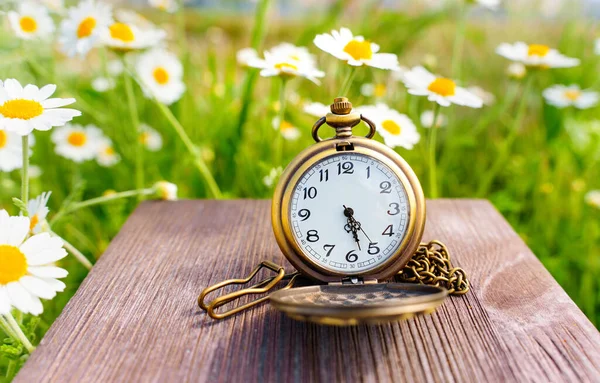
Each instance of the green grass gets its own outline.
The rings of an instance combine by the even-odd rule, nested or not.
[[[600,188],[599,155],[599,135],[593,136],[588,146],[575,144],[566,128],[587,132],[600,111],[598,107],[586,111],[560,110],[544,105],[540,92],[549,85],[575,83],[598,90],[597,74],[600,61],[593,53],[593,32],[589,21],[567,17],[543,23],[533,15],[494,19],[486,13],[467,20],[463,52],[458,67],[464,85],[479,85],[496,96],[496,104],[479,110],[457,107],[441,109],[450,119],[449,127],[439,131],[437,156],[440,194],[444,197],[481,197],[490,199],[594,324],[600,324],[600,251],[600,211],[583,203],[586,191]],[[427,53],[435,54],[438,62],[433,71],[450,77],[457,18],[456,9],[397,13],[364,4],[361,18],[343,12],[345,1],[340,1],[324,14],[311,14],[289,20],[279,20],[272,13],[264,27],[267,34],[264,48],[285,41],[307,46],[319,57],[319,66],[328,74],[320,87],[299,78],[289,82],[285,119],[301,129],[302,137],[294,142],[284,141],[280,163],[274,156],[277,133],[270,124],[277,111],[279,81],[259,77],[235,64],[236,50],[262,41],[260,30],[253,35],[253,17],[185,11],[186,41],[173,35],[168,47],[182,53],[188,93],[170,108],[200,149],[226,198],[270,198],[272,191],[261,182],[272,167],[287,164],[299,151],[311,144],[310,129],[315,120],[301,111],[306,100],[328,103],[336,96],[345,74],[345,65],[312,45],[313,35],[346,25],[381,45],[382,51],[397,53],[403,66],[419,65]],[[102,72],[102,55],[115,56],[100,49],[83,61],[66,59],[48,45],[17,41],[7,29],[0,34],[0,78],[16,78],[23,83],[58,83],[60,96],[77,98],[75,106],[84,112],[75,122],[98,124],[114,141],[123,161],[107,170],[90,161],[79,166],[56,155],[48,133],[37,132],[32,164],[42,167],[43,175],[31,182],[31,196],[51,189],[50,207],[55,213],[74,189],[79,190],[72,198],[84,200],[98,196],[110,188],[119,191],[135,189],[135,133],[131,126],[124,85],[120,78],[115,89],[100,95],[89,88],[91,79]],[[162,134],[165,147],[158,153],[145,152],[145,186],[164,179],[178,184],[181,198],[206,198],[209,193],[187,150],[159,109],[134,86],[140,121],[148,123]],[[91,258],[98,259],[137,203],[133,200],[125,200],[78,211],[52,227]],[[507,61],[493,52],[498,43],[520,41],[545,43],[583,61],[578,68],[534,72],[530,92],[522,95],[522,83],[506,79]],[[380,81],[389,85],[382,101],[417,121],[421,111],[431,107],[424,98],[409,97],[401,83],[391,80],[388,72],[360,67],[349,94],[355,106],[377,101],[360,95],[360,84]],[[45,305],[45,311],[38,320],[25,315],[22,320],[35,345],[54,321],[87,273],[71,256],[60,262],[70,273],[66,280],[67,290]],[[513,128],[519,101],[524,103],[524,116],[508,156],[487,191],[477,192]],[[9,379],[27,357],[18,343],[5,342],[0,348],[0,374]],[[422,140],[412,151],[397,150],[407,159],[428,191],[426,132],[421,128]],[[0,207],[17,214],[10,198],[19,196],[20,178],[18,172],[0,174]],[[150,13],[151,17],[177,31],[177,17]],[[240,110],[247,109],[246,123],[240,127]]]

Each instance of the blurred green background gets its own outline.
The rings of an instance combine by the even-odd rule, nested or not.
[[[433,72],[456,79],[463,86],[477,85],[495,96],[495,103],[478,110],[454,106],[442,109],[449,125],[439,130],[438,173],[443,198],[489,198],[594,324],[600,324],[600,210],[584,202],[586,192],[600,188],[598,106],[587,110],[559,109],[544,104],[542,90],[553,84],[576,84],[599,91],[600,56],[594,55],[594,43],[599,31],[584,2],[556,8],[551,15],[545,2],[503,3],[497,11],[458,1],[438,2],[406,2],[395,5],[374,1],[338,1],[313,3],[262,1],[256,3],[228,1],[209,7],[190,7],[171,15],[136,3],[134,9],[168,32],[168,48],[178,54],[184,65],[187,93],[170,108],[201,151],[226,198],[270,198],[273,190],[262,181],[272,168],[286,165],[299,151],[311,144],[310,129],[316,118],[303,112],[303,105],[311,100],[329,104],[340,88],[345,74],[345,64],[312,45],[315,35],[345,26],[379,44],[384,52],[397,53],[401,66],[425,65]],[[104,48],[94,50],[85,60],[65,58],[53,44],[19,41],[4,22],[0,34],[0,78],[16,78],[23,84],[57,83],[59,96],[77,98],[76,108],[84,113],[73,122],[97,124],[112,140],[123,161],[111,168],[103,168],[93,161],[78,165],[56,155],[49,133],[37,132],[31,163],[41,168],[41,175],[32,179],[32,196],[52,190],[50,218],[66,199],[83,200],[102,195],[107,190],[123,191],[136,188],[132,174],[136,157],[131,143],[137,138],[131,126],[123,81],[117,76],[114,89],[99,93],[91,88],[91,82],[103,73],[103,64],[118,57]],[[273,129],[272,120],[278,114],[279,80],[257,76],[257,71],[236,64],[236,51],[254,44],[260,52],[283,41],[306,47],[318,57],[318,66],[327,73],[320,87],[300,78],[288,82],[285,120],[301,130],[299,140],[283,142],[283,159],[277,164],[273,147],[279,132]],[[178,184],[180,198],[205,198],[209,195],[185,147],[154,103],[144,98],[138,86],[134,87],[141,122],[147,123],[162,135],[165,144],[159,152],[145,152],[146,186],[163,179]],[[138,202],[132,199],[81,210],[52,227],[92,259],[98,259]],[[409,116],[418,124],[420,113],[431,107],[425,98],[410,97],[403,86],[390,72],[361,66],[348,95],[356,106],[381,102]],[[522,94],[522,81],[509,78],[505,72],[510,62],[494,53],[499,43],[519,41],[546,44],[582,61],[576,68],[542,70],[532,73],[531,91]],[[37,344],[88,272],[70,256],[60,262],[70,273],[65,281],[68,289],[46,304],[41,318],[20,318]],[[487,191],[480,187],[511,133],[518,104],[524,96],[524,116],[506,159]],[[423,182],[427,194],[426,131],[419,127],[423,139],[413,150],[398,149]],[[20,174],[0,172],[0,207],[17,214],[10,198],[19,196]],[[5,370],[11,360],[21,364],[26,354],[3,346],[0,364]],[[379,84],[379,95],[365,95],[364,84]],[[248,112],[244,125],[239,124],[242,109]],[[120,1],[119,7],[133,7]]]

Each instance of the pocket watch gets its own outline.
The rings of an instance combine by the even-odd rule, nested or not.
[[[426,216],[424,194],[418,179],[406,161],[392,149],[372,139],[375,133],[375,125],[370,119],[353,110],[347,98],[335,98],[328,114],[317,121],[312,129],[312,136],[316,143],[303,151],[286,167],[275,189],[271,213],[272,225],[278,246],[297,272],[286,275],[283,268],[269,261],[262,262],[247,278],[225,281],[204,290],[197,301],[213,318],[223,318],[268,299],[273,306],[293,318],[324,324],[343,325],[383,322],[411,317],[417,314],[432,312],[448,295],[447,286],[457,286],[451,291],[463,293],[468,289],[468,282],[461,269],[455,268],[448,270],[449,256],[446,248],[440,243],[421,244]],[[264,267],[277,274],[246,289],[227,294],[206,304],[205,299],[208,294],[227,285],[248,283]],[[290,280],[286,286],[271,294],[224,313],[217,313],[216,309],[244,295],[267,293],[284,279]],[[354,137],[352,129],[362,121],[369,126],[367,137]],[[335,137],[323,140],[318,134],[324,125],[335,129]],[[304,287],[293,287],[301,276],[318,284]],[[427,283],[423,284],[388,282],[400,273],[404,281]],[[416,257],[419,253],[427,259],[425,268]],[[442,265],[436,265],[428,259],[441,259]]]

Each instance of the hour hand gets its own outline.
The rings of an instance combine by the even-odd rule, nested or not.
[[[354,212],[352,209],[343,205],[344,209],[344,214],[347,218],[347,223],[344,227],[345,231],[352,234],[355,241],[358,247],[359,251],[361,251],[358,235],[358,230],[362,230],[359,222],[355,220],[353,216]]]

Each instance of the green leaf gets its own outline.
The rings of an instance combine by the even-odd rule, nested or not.
[[[28,216],[27,203],[17,198],[12,198],[13,204],[26,216]]]

